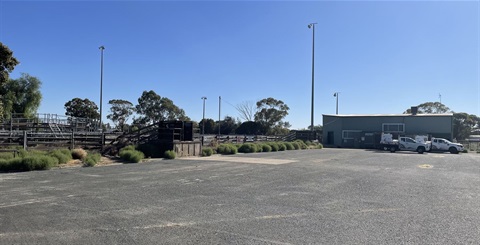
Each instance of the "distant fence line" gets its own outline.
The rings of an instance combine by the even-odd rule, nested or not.
[[[0,146],[4,147],[21,146],[25,149],[38,146],[53,147],[64,147],[74,149],[72,148],[80,147],[94,149],[101,149],[105,143],[113,140],[118,137],[118,134],[114,134],[95,132],[84,132],[56,133],[51,133],[23,131],[0,131]]]
[[[480,151],[480,142],[478,141],[462,141],[458,143],[461,143],[464,147],[464,149],[466,149],[470,151]]]

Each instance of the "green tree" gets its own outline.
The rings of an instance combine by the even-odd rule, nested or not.
[[[235,119],[229,116],[225,116],[224,120],[221,121],[219,125],[220,125],[220,134],[227,135],[236,133],[235,132],[235,131],[238,127],[239,126]],[[217,131],[218,129],[218,123],[217,125]]]
[[[98,107],[94,102],[87,99],[85,99],[75,98],[70,101],[66,102],[64,106],[66,110],[66,115],[68,116],[81,118],[100,119],[100,115],[98,111]]]
[[[115,124],[116,128],[122,131],[126,130],[124,129],[125,125],[129,118],[133,113],[135,109],[135,108],[132,103],[126,100],[119,99],[115,99],[108,102],[111,106],[110,111],[111,113],[107,115],[107,118],[111,120]]]
[[[448,107],[443,104],[439,102],[426,102],[417,106],[418,108],[417,114],[435,114],[450,113],[451,111]],[[404,114],[411,114],[411,108],[405,111]]]
[[[205,134],[215,134],[216,132],[215,133],[216,126],[216,122],[212,119],[208,118],[201,120],[198,126],[199,126],[200,130],[204,129],[203,128],[203,123],[205,123]]]
[[[237,128],[235,132],[236,134],[253,135],[261,135],[266,134],[267,130],[262,124],[258,122],[248,121],[246,122],[244,122]]]
[[[283,128],[281,127],[289,126],[288,122],[284,122],[282,121],[288,114],[289,107],[282,101],[269,97],[261,100],[256,103],[257,107],[257,111],[255,114],[255,121],[264,124],[269,130],[269,134],[273,134],[278,131],[278,128]],[[272,129],[276,126],[277,130]]]
[[[439,102],[426,102],[418,105],[418,114],[432,114],[453,113],[453,137],[459,140],[462,140],[468,138],[473,130],[479,128],[480,122],[480,118],[475,115],[462,112],[456,113],[452,111],[445,105]],[[403,114],[411,114],[411,109],[407,109]]]
[[[472,114],[464,113],[454,113],[453,116],[453,133],[454,137],[458,140],[463,140],[469,137],[474,129],[478,129],[480,124],[480,117],[477,116]]]
[[[0,43],[0,87],[3,87],[5,83],[9,80],[9,73],[10,73],[14,70],[15,66],[19,64],[19,61],[14,57],[13,56],[13,52],[5,45],[1,42]],[[4,109],[3,100],[2,96],[3,98],[4,93],[0,94],[0,119],[5,114],[6,110],[9,114],[9,111]]]
[[[141,116],[133,121],[138,124],[146,125],[162,121],[169,120],[176,120],[191,121],[185,114],[184,110],[176,106],[173,101],[163,96],[163,98],[152,90],[149,91],[144,91],[141,96],[138,100],[138,105],[136,105],[136,112]]]
[[[39,107],[42,99],[42,95],[40,91],[41,81],[37,78],[24,73],[22,73],[20,78],[16,79],[9,79],[4,85],[0,87],[0,94],[2,94],[2,103],[4,107],[4,117],[8,117],[12,113],[16,113],[23,114],[24,117],[31,118],[36,114]]]

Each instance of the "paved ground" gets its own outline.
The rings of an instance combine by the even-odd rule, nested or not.
[[[149,163],[87,168],[76,168],[9,174],[0,174],[0,244],[480,244],[480,154],[420,154],[405,152],[394,153],[343,149],[324,149],[320,150],[295,151],[200,158],[155,161]]]

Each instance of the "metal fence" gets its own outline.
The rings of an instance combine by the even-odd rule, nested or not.
[[[480,150],[480,142],[464,141],[460,141],[462,142],[458,142],[460,143],[465,147],[463,148],[469,150],[467,151],[479,152]]]

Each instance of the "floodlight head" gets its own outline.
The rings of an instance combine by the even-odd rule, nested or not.
[[[312,26],[312,24],[309,24],[308,26],[309,30]]]
[[[102,50],[106,48],[102,45],[103,46],[101,46],[98,48]]]

